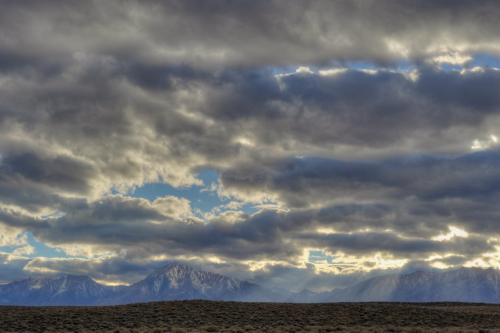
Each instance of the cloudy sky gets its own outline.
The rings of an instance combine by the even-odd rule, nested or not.
[[[496,267],[500,265],[500,106],[500,4],[493,0],[286,1],[282,0],[56,1],[0,1],[0,283],[28,277],[85,274],[104,284],[131,284],[171,261],[269,286],[280,286],[296,291],[307,288],[318,291],[348,286],[372,276],[427,270],[455,269],[464,266]]]

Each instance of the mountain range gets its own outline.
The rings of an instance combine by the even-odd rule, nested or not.
[[[155,271],[143,280],[129,286],[112,287],[99,284],[87,276],[70,275],[56,279],[46,278],[29,278],[0,286],[0,305],[109,305],[168,300],[197,299],[254,302],[283,302],[306,303],[339,302],[436,302],[441,301],[468,302],[500,303],[500,271],[494,269],[464,268],[453,271],[436,273],[420,271],[409,274],[394,274],[372,278],[345,289],[335,289],[329,292],[318,293],[305,289],[299,292],[292,292],[282,288],[265,288],[256,284],[176,264],[169,264]]]

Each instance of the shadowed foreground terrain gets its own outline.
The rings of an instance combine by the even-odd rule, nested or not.
[[[336,303],[310,304],[270,303],[249,303],[193,300],[146,303],[104,307],[36,307],[0,306],[0,332],[86,332],[90,331],[113,332],[171,332],[175,333],[198,332],[242,333],[247,332],[312,332],[427,332],[500,332],[500,305],[460,303]]]

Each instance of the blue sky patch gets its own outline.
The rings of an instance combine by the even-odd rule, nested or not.
[[[143,198],[153,202],[157,197],[173,196],[188,199],[194,212],[199,211],[203,213],[211,212],[214,208],[227,204],[233,200],[219,197],[216,191],[210,191],[209,189],[212,184],[219,185],[218,177],[218,173],[208,170],[202,170],[199,174],[197,178],[203,180],[204,184],[203,186],[194,186],[183,188],[175,188],[168,184],[158,183],[151,183],[135,189],[136,190],[126,195],[135,198]],[[238,210],[244,211],[246,213],[253,214],[259,211],[259,208],[252,208],[256,205],[252,203],[248,203],[241,206]],[[230,209],[221,209],[221,211],[226,211]],[[201,213],[197,215],[201,218]]]

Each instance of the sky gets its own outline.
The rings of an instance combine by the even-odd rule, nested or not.
[[[474,267],[500,267],[500,36],[498,32],[499,2],[492,0],[351,1],[215,0],[0,1],[0,271],[0,284],[33,276],[87,275],[103,284],[133,284],[165,264],[174,262],[272,287],[320,291],[346,287],[373,276]]]

